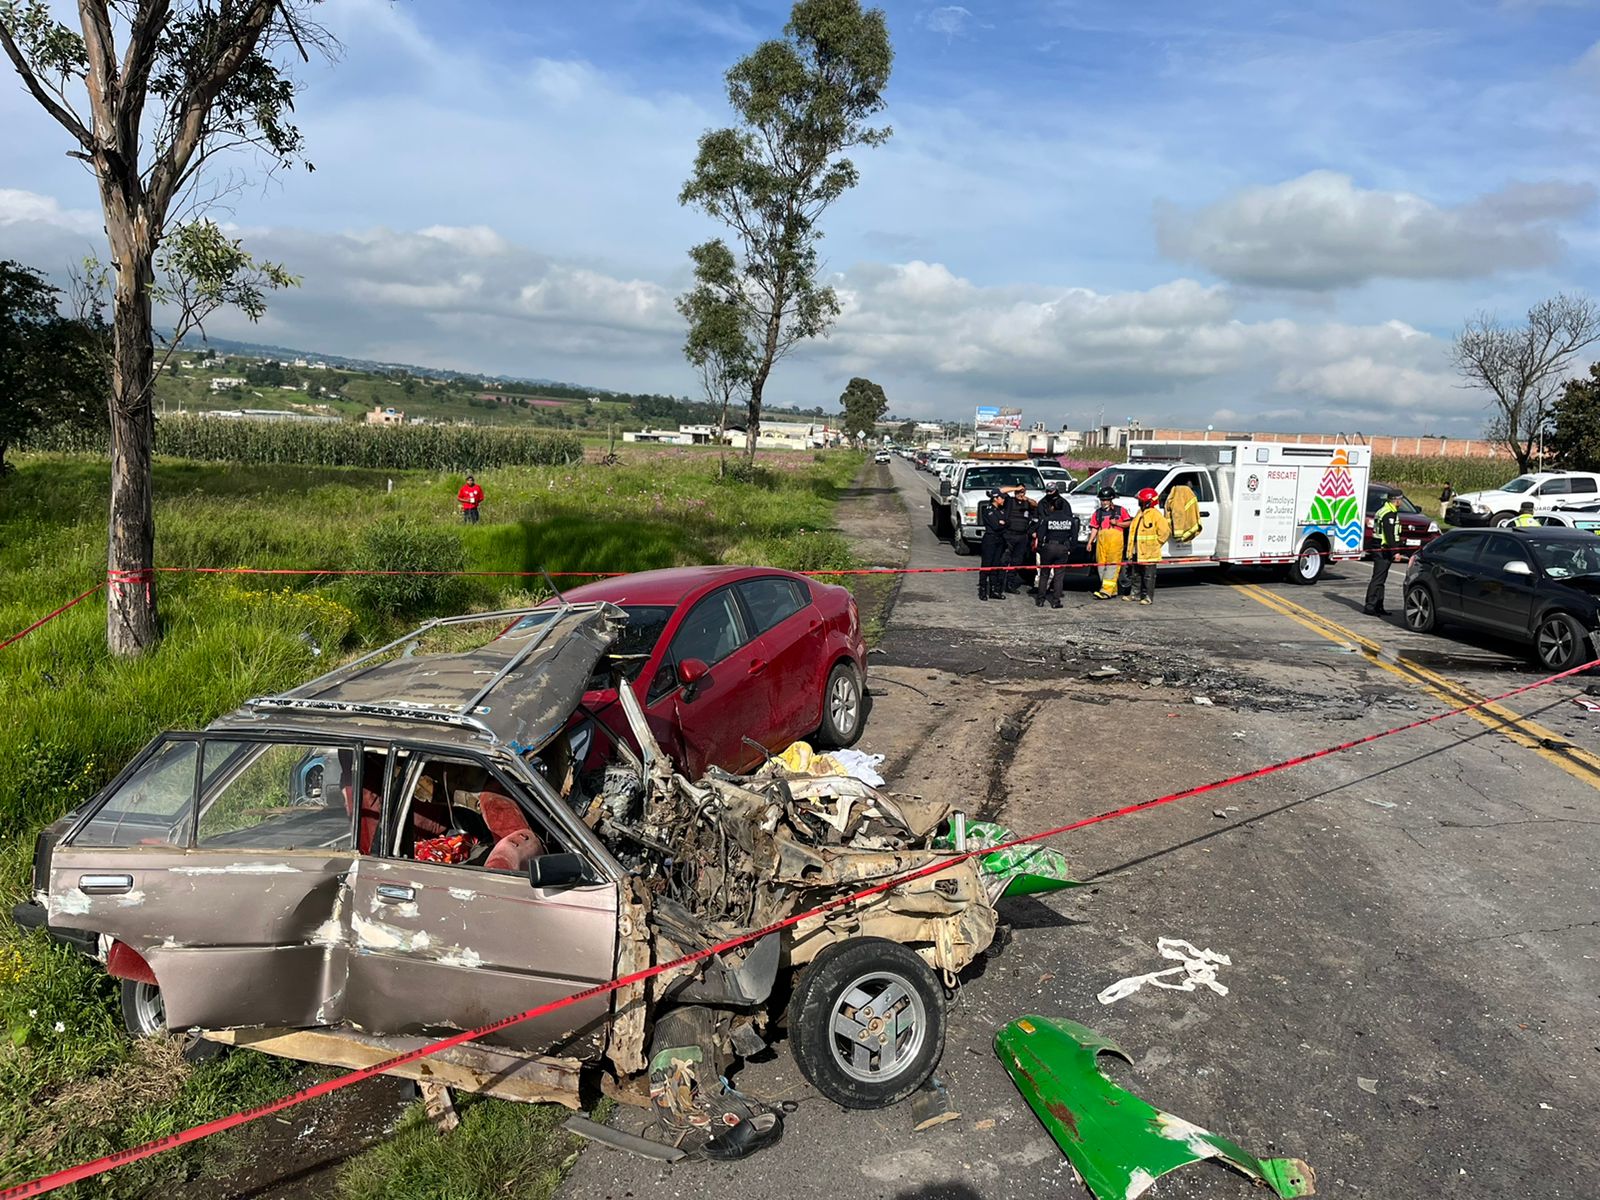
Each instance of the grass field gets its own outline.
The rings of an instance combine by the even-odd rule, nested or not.
[[[157,465],[157,562],[163,565],[526,571],[623,571],[692,563],[749,562],[823,571],[852,565],[847,542],[831,528],[834,503],[863,461],[858,454],[761,454],[752,479],[721,478],[713,455],[668,450],[629,455],[624,466],[523,467],[479,473],[487,498],[482,525],[463,527],[454,509],[461,475],[326,468],[226,466],[166,460]],[[34,830],[94,793],[151,735],[167,727],[199,727],[251,695],[287,687],[402,624],[430,614],[532,600],[539,585],[529,579],[369,579],[162,576],[163,642],[137,662],[114,661],[104,652],[104,599],[84,602],[0,655],[0,903],[22,899]],[[0,1185],[169,1132],[284,1090],[296,1068],[245,1052],[197,1068],[122,1038],[111,986],[99,969],[0,920]],[[26,455],[0,484],[0,639],[104,577],[105,465],[92,459]],[[537,1110],[488,1102],[475,1107],[454,1149],[411,1129],[340,1183],[346,1195],[544,1195],[557,1172],[550,1147],[526,1155],[525,1178],[470,1182],[463,1173],[474,1138],[488,1151],[532,1137],[543,1127]],[[84,1195],[140,1196],[204,1169],[202,1153],[163,1155],[82,1186]]]

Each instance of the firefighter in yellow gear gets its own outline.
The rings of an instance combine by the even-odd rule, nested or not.
[[[1098,491],[1098,505],[1089,522],[1090,531],[1088,548],[1094,556],[1101,582],[1100,589],[1093,593],[1096,598],[1115,598],[1125,547],[1125,532],[1131,520],[1126,510],[1116,503],[1117,493],[1113,488],[1107,487]]]

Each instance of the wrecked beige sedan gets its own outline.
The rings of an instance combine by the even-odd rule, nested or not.
[[[579,778],[575,712],[586,689],[614,676],[608,652],[623,614],[610,604],[565,605],[554,620],[478,645],[472,627],[497,635],[524,613],[496,613],[440,620],[291,692],[254,700],[200,732],[164,734],[92,801],[39,836],[32,899],[16,916],[84,946],[122,981],[124,1014],[133,1033],[184,1031],[201,1050],[226,1042],[316,1062],[367,1066],[450,1031],[476,1027],[716,943],[954,854],[930,845],[951,815],[943,808],[891,797],[850,777],[790,777],[773,763],[755,776],[682,779],[653,740],[631,689],[620,689],[632,739],[602,771]],[[933,1072],[942,1051],[946,985],[992,941],[997,884],[973,860],[796,924],[742,949],[533,1018],[400,1071],[473,1091],[575,1103],[580,1071],[599,1066],[614,1083],[640,1074],[651,1045],[701,1044],[721,1065],[762,1050],[774,1033],[773,997],[789,993],[788,1032],[797,1063],[820,1091],[846,1107],[880,1107],[908,1096]]]

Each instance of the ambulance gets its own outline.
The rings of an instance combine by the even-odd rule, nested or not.
[[[1067,499],[1084,523],[1084,537],[1101,488],[1115,489],[1119,504],[1131,513],[1138,512],[1137,493],[1146,488],[1156,489],[1164,506],[1174,486],[1191,487],[1199,503],[1201,531],[1192,541],[1166,545],[1163,566],[1283,565],[1292,581],[1315,584],[1329,563],[1362,559],[1364,506],[1371,466],[1371,448],[1354,445],[1311,445],[1249,440],[1130,442],[1127,462],[1105,467],[1077,485]]]

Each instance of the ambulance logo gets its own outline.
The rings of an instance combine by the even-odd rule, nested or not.
[[[1248,477],[1246,484],[1247,490],[1252,493],[1256,492],[1260,485],[1260,480],[1258,475],[1253,474]]]
[[[1305,529],[1321,531],[1328,536],[1336,552],[1354,553],[1360,550],[1362,539],[1362,527],[1359,507],[1345,449],[1335,450],[1331,464],[1320,480],[1304,523]]]

